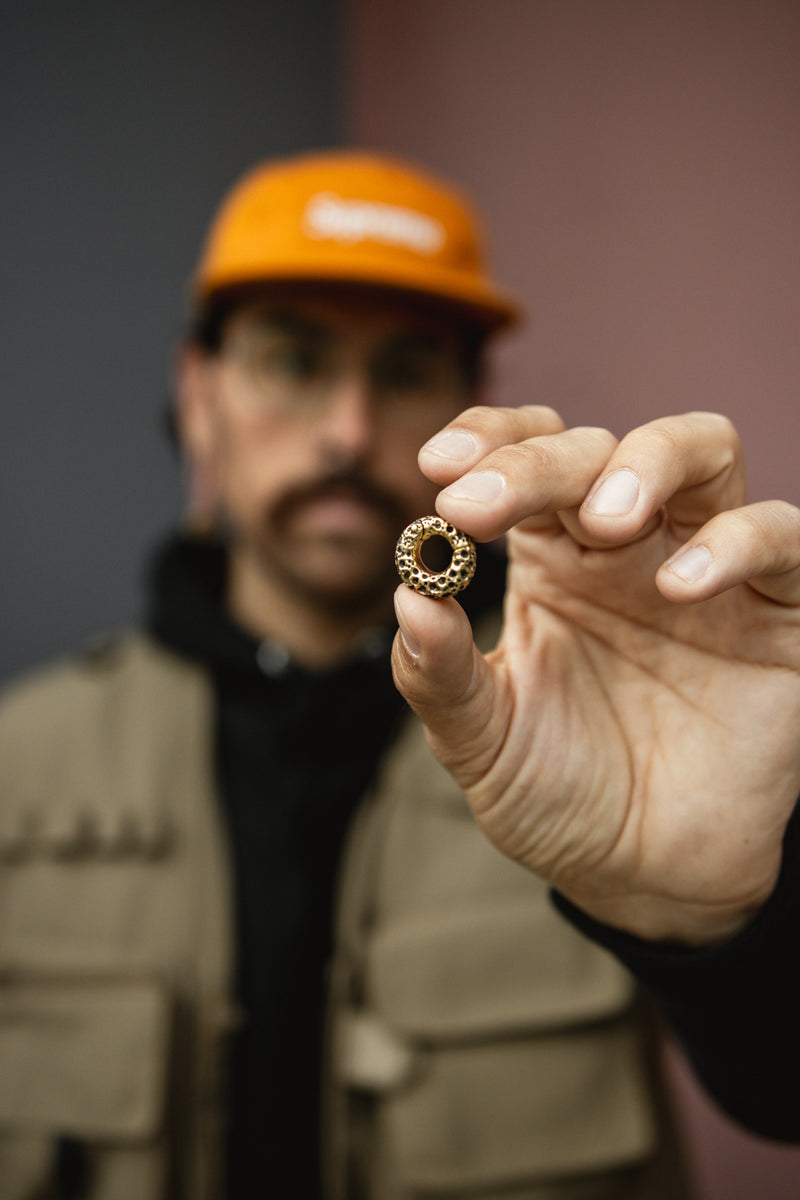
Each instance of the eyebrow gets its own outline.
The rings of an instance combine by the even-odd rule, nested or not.
[[[259,315],[260,322],[266,327],[273,328],[287,335],[321,343],[330,342],[335,339],[334,333],[323,324],[289,311],[273,310]]]
[[[340,338],[339,332],[322,322],[289,309],[270,309],[257,314],[259,322],[266,328],[270,328],[289,337],[295,337],[320,345],[334,345]],[[401,328],[388,333],[374,349],[379,354],[409,350],[414,351],[435,352],[444,347],[445,340],[435,332],[424,329],[405,329]]]
[[[386,347],[392,348],[396,347],[429,350],[437,350],[445,345],[444,339],[438,337],[435,333],[415,330],[400,330],[387,336],[384,343]]]

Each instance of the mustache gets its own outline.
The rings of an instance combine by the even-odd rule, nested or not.
[[[405,513],[402,505],[396,496],[371,478],[358,466],[332,469],[312,480],[305,481],[286,491],[277,503],[273,511],[273,522],[278,527],[288,521],[295,512],[306,505],[343,491],[380,512],[400,530],[406,525]]]

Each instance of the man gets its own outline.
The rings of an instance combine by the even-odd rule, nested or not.
[[[653,1068],[648,1017],[627,973],[552,909],[544,879],[559,888],[559,907],[656,987],[714,1085],[734,1107],[748,1088],[719,1077],[733,1040],[709,1028],[720,1004],[707,979],[724,958],[730,979],[741,980],[781,927],[780,840],[800,783],[796,737],[798,699],[789,632],[797,573],[797,513],[783,505],[743,512],[740,457],[727,423],[703,416],[669,419],[617,443],[603,430],[566,430],[551,410],[482,408],[485,339],[515,319],[516,307],[487,277],[476,219],[458,194],[405,164],[341,153],[277,163],[250,173],[220,209],[192,285],[192,323],[178,366],[176,424],[190,473],[192,524],[215,535],[178,535],[157,556],[147,627],[16,688],[0,719],[3,832],[0,927],[5,1019],[0,1027],[0,1197],[237,1197],[260,1192],[305,1197],[679,1197],[687,1194]],[[393,546],[404,525],[434,510],[483,541],[509,530],[510,569],[502,637],[485,659],[473,647],[467,616],[487,650],[498,637],[505,563],[488,549],[461,603],[397,591],[396,681],[425,721],[440,767],[391,681]],[[755,1120],[780,1125],[780,1106],[756,1103]],[[463,793],[486,830],[499,855],[471,821]]]

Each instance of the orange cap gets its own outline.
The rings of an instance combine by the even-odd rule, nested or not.
[[[323,281],[368,284],[429,296],[456,306],[485,328],[495,328],[512,323],[520,314],[519,305],[496,287],[487,274],[481,224],[468,203],[451,187],[405,163],[361,152],[330,152],[265,163],[248,172],[224,200],[213,222],[192,283],[192,294],[199,302],[226,287],[260,281]]]

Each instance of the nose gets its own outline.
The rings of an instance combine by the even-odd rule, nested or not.
[[[368,381],[360,372],[350,371],[341,377],[332,388],[323,414],[320,419],[318,430],[320,441],[328,456],[336,460],[353,461],[363,460],[374,447],[376,431],[374,407]]]

